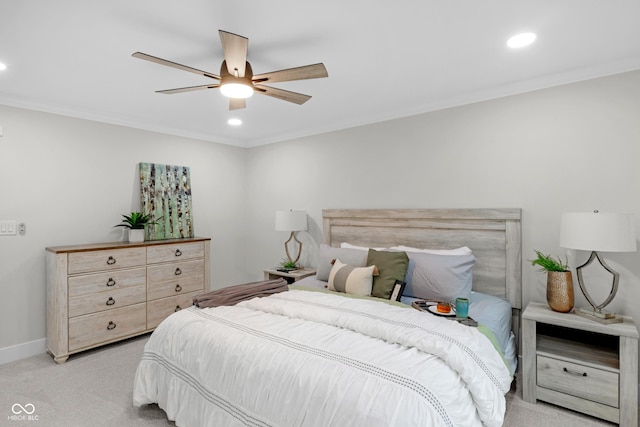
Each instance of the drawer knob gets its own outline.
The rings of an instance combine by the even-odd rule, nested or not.
[[[175,288],[175,292],[179,292],[182,291],[182,288],[178,283]]]
[[[586,372],[580,373],[581,372],[572,371],[564,367],[563,370],[565,372],[572,375],[578,376],[587,377],[587,373]]]
[[[110,298],[106,301],[106,305],[111,306],[109,305],[113,305],[115,304],[115,300],[111,297],[108,297]]]
[[[109,278],[106,284],[106,286],[111,287],[115,285],[116,284],[115,280],[114,280],[111,278]]]
[[[114,322],[110,321],[109,322],[109,323],[107,327],[108,330],[112,330],[116,328],[116,324]]]
[[[182,251],[181,253],[180,249],[176,249],[175,254],[176,257],[178,257],[182,255]]]
[[[178,305],[177,305],[174,311],[175,312],[177,312],[181,310],[181,307]]]
[[[181,275],[182,273],[182,272],[180,268],[176,268],[175,273],[173,274],[177,275]]]
[[[109,256],[107,262],[105,262],[109,265],[117,264],[116,263],[116,259],[111,256]]]

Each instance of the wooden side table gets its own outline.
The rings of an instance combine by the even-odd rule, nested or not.
[[[311,276],[316,274],[316,269],[300,269],[287,272],[277,271],[279,270],[275,269],[264,269],[264,280],[272,280],[280,278],[284,278],[289,285],[297,281],[306,277]]]
[[[522,314],[523,400],[528,402],[544,401],[626,426],[638,427],[638,331],[631,317],[625,317],[623,323],[601,324],[571,313],[560,313],[553,311],[545,304],[531,302]]]

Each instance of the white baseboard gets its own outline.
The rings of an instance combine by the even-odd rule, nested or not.
[[[46,352],[46,338],[37,340],[3,348],[0,348],[0,365],[33,356],[41,354]]]

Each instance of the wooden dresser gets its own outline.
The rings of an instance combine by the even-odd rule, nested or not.
[[[47,348],[57,363],[64,363],[71,354],[151,331],[165,318],[174,312],[191,305],[193,296],[208,290],[210,278],[210,238],[189,238],[151,241],[136,243],[110,243],[53,247],[46,248],[47,264]]]

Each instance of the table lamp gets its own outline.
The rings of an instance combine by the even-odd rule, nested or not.
[[[614,299],[618,288],[619,278],[619,273],[608,266],[598,252],[631,252],[636,251],[636,243],[635,222],[632,214],[625,213],[595,212],[570,212],[562,214],[560,232],[560,246],[569,249],[592,251],[587,261],[576,269],[579,287],[593,309],[579,309],[574,312],[579,315],[603,323],[617,323],[622,321],[622,317],[602,310]],[[592,263],[596,258],[602,267],[613,276],[612,284],[610,293],[603,303],[596,305],[588,292],[583,278],[582,269]]]
[[[291,233],[289,239],[284,244],[286,254],[289,261],[296,264],[300,258],[302,250],[302,244],[296,237],[296,231],[307,231],[307,216],[305,211],[298,211],[290,210],[288,211],[276,211],[275,228],[276,231],[290,231]],[[298,249],[297,256],[293,259],[289,251],[288,245],[293,239],[298,245]]]

